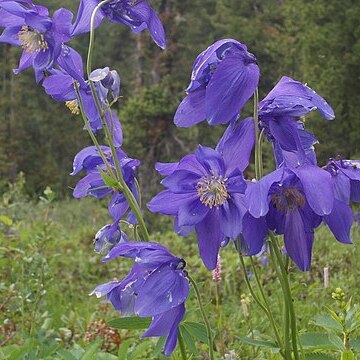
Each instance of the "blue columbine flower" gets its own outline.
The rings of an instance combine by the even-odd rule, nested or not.
[[[356,160],[338,160],[330,159],[325,168],[331,175],[333,180],[335,192],[335,198],[334,207],[332,213],[325,217],[324,220],[327,224],[338,240],[344,243],[351,243],[350,230],[354,221],[354,216],[350,204],[351,201],[358,203],[360,203],[360,161]]]
[[[89,81],[84,80],[84,75],[83,62],[80,54],[70,47],[63,46],[62,53],[58,60],[59,69],[53,69],[50,75],[45,78],[42,84],[46,93],[57,101],[65,102],[66,106],[75,114],[79,114],[80,110],[76,90],[75,92],[74,82],[78,83],[80,96],[84,106],[84,111],[89,123],[91,130],[96,134],[102,127],[100,115],[91,92]],[[101,106],[104,111],[108,108],[108,102],[109,92],[111,95],[111,100],[115,100],[119,97],[120,89],[120,78],[117,72],[106,67],[106,68],[94,70],[90,75],[90,80],[94,82],[95,90]],[[104,116],[108,126],[113,136],[114,145],[118,147],[122,145],[123,137],[121,124],[114,111],[111,110],[106,112]]]
[[[165,32],[161,22],[158,16],[152,7],[144,0],[113,0],[101,7],[95,18],[95,27],[99,26],[104,18],[106,18],[110,21],[124,24],[130,27],[133,32],[138,33],[148,28],[150,34],[157,45],[164,49],[166,46]],[[81,0],[72,34],[74,36],[90,31],[90,22],[91,16],[95,8],[101,1],[99,0]]]
[[[249,184],[245,198],[248,209],[247,219],[244,215],[243,221],[254,218],[263,220],[263,228],[272,230],[277,234],[284,234],[285,248],[288,254],[301,270],[306,271],[310,268],[312,247],[314,238],[314,230],[324,220],[339,242],[350,243],[350,228],[348,224],[348,210],[336,197],[333,180],[329,172],[316,166],[306,164],[295,168],[281,167],[263,178],[259,181]],[[247,237],[249,245],[260,251],[262,244],[259,240],[257,244],[251,244],[251,230]],[[259,228],[251,227],[252,231],[260,232]]]
[[[163,336],[167,337],[163,353],[168,356],[174,351],[177,342],[178,326],[185,313],[185,302],[189,294],[189,285],[184,268],[186,264],[183,259],[175,257],[163,246],[156,243],[146,242],[129,242],[116,245],[103,260],[107,261],[119,256],[134,259],[135,263],[127,276],[122,280],[99,285],[91,294],[95,294],[98,298],[105,296],[111,302],[115,309],[125,315],[136,314],[141,317],[153,317],[149,328],[141,337]]]
[[[225,124],[232,120],[236,120],[242,108],[252,95],[257,87],[259,80],[260,71],[257,65],[255,56],[247,51],[247,47],[235,40],[231,39],[225,39],[216,42],[198,56],[195,61],[193,67],[190,84],[186,91],[187,95],[179,106],[175,115],[174,121],[177,126],[184,127],[189,127],[207,119],[210,125]]]
[[[216,266],[220,246],[228,238],[236,239],[242,229],[242,215],[244,211],[243,201],[241,195],[245,190],[246,186],[242,172],[248,164],[249,158],[254,142],[254,126],[251,118],[242,121],[237,128],[230,127],[225,133],[216,150],[207,147],[199,146],[195,153],[185,156],[179,163],[169,164],[158,164],[157,169],[161,174],[168,176],[161,182],[167,189],[152,199],[148,206],[151,211],[175,216],[175,230],[183,236],[195,229],[198,237],[198,244],[201,258],[208,269],[213,270]]]
[[[61,53],[61,48],[63,44],[71,40],[72,19],[73,15],[69,10],[61,8],[55,12],[50,19],[48,11],[45,7],[35,5],[30,1],[0,1],[0,26],[5,28],[0,38],[0,42],[5,42],[17,46],[22,46],[24,50],[20,59],[19,67],[13,72],[18,73],[31,66],[34,68],[37,83],[42,80],[45,71],[52,69]]]
[[[101,199],[111,194],[111,199],[108,206],[109,212],[114,219],[114,223],[118,223],[129,208],[129,206],[123,193],[119,192],[114,189],[108,187],[104,182],[100,172],[100,170],[107,172],[106,167],[95,146],[90,146],[80,151],[75,157],[71,175],[77,175],[81,170],[85,170],[87,175],[78,182],[73,191],[74,198],[81,198],[89,195]],[[121,149],[117,149],[117,153],[123,177],[133,194],[137,199],[137,190],[135,182],[135,168],[141,164],[139,160],[129,158]],[[115,168],[110,148],[106,146],[100,146],[114,172]],[[135,222],[135,215],[130,211],[128,219],[131,223]]]
[[[277,142],[283,151],[297,153],[298,158],[300,163],[303,163],[306,156],[303,146],[304,136],[312,137],[308,133],[304,132],[303,125],[298,122],[298,117],[305,116],[309,111],[317,110],[327,120],[331,120],[335,118],[333,110],[326,101],[313,90],[307,86],[284,75],[277,84],[263,100],[259,104],[259,116],[260,126],[264,131],[270,141]]]

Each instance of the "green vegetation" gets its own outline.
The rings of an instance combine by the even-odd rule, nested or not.
[[[307,83],[326,99],[335,110],[337,120],[327,123],[316,114],[310,116],[308,125],[318,137],[321,144],[317,147],[320,163],[324,163],[329,156],[360,157],[360,119],[358,115],[359,92],[360,26],[358,20],[360,13],[358,2],[354,0],[319,0],[315,1],[299,0],[204,0],[196,2],[188,0],[152,0],[152,5],[158,10],[165,25],[168,43],[167,49],[163,52],[152,42],[146,32],[138,36],[131,33],[127,27],[106,23],[96,32],[96,45],[94,67],[112,66],[119,71],[122,81],[122,99],[115,109],[119,114],[125,130],[125,150],[132,156],[144,156],[141,177],[145,179],[155,176],[151,169],[154,161],[176,160],[198,144],[215,145],[220,131],[203,124],[187,131],[175,128],[172,122],[173,115],[190,79],[191,66],[197,54],[219,38],[234,38],[247,45],[252,53],[256,54],[261,70],[260,98],[266,94],[283,74]],[[25,172],[27,179],[27,189],[30,194],[39,193],[49,184],[60,196],[69,195],[68,187],[76,182],[68,176],[73,156],[85,145],[90,143],[88,137],[82,130],[81,120],[68,112],[65,106],[48,98],[41,87],[35,85],[32,71],[15,76],[10,69],[17,67],[20,49],[0,44],[0,70],[2,74],[0,104],[1,121],[0,130],[0,187],[9,180],[13,181],[19,171]],[[43,2],[53,10],[61,6],[76,11],[78,2],[70,0],[47,0]],[[89,37],[85,34],[71,44],[84,55],[86,51]],[[155,182],[146,182],[144,192],[154,192]],[[242,115],[246,116],[250,113],[245,110]]]
[[[134,326],[120,324],[125,330],[110,329],[106,324],[119,316],[109,304],[88,295],[96,285],[116,277],[122,278],[132,263],[124,259],[101,264],[101,256],[94,253],[92,247],[94,233],[107,222],[106,203],[101,208],[98,201],[92,199],[55,201],[56,194],[47,188],[39,201],[31,201],[24,194],[24,179],[20,176],[16,184],[11,186],[3,195],[0,206],[0,270],[2,275],[0,282],[0,359],[162,359],[161,344],[154,339],[137,339],[142,330],[133,330]],[[360,238],[358,225],[353,228],[354,246],[339,245],[324,226],[317,231],[311,272],[301,273],[294,267],[291,274],[295,305],[299,316],[300,336],[306,350],[323,351],[329,357],[309,357],[309,359],[339,359],[336,345],[342,337],[342,329],[330,316],[326,305],[341,315],[345,311],[352,312],[352,322],[347,322],[347,332],[352,349],[359,351],[359,313],[357,305],[351,310],[344,301],[352,298],[352,305],[360,302],[358,286],[360,253],[357,244]],[[239,359],[277,359],[276,349],[272,349],[267,336],[269,331],[267,319],[263,317],[247,290],[236,252],[231,243],[221,252],[222,270],[222,282],[217,284],[203,265],[198,255],[195,238],[180,238],[172,232],[170,220],[160,216],[153,218],[152,238],[168,246],[173,252],[186,259],[188,271],[196,276],[214,332],[217,351],[229,353],[233,349]],[[184,326],[190,340],[185,338],[189,352],[198,352],[191,359],[206,359],[207,347],[199,340],[206,341],[206,334],[203,327],[192,323],[201,319],[194,293],[187,304],[187,314]],[[277,318],[281,316],[281,290],[274,271],[258,259],[257,265]],[[324,288],[324,267],[329,267],[329,288]],[[173,359],[179,359],[179,353],[174,353]],[[344,295],[335,288],[343,288]],[[251,343],[262,347],[253,348]]]

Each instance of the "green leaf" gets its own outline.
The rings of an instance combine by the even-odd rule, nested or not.
[[[161,353],[164,347],[166,341],[166,337],[164,336],[163,336],[159,338],[155,347],[153,351],[153,357],[157,358]]]
[[[356,337],[356,338],[350,340],[350,345],[353,350],[357,352],[360,351],[360,337]]]
[[[130,346],[133,342],[134,341],[130,339],[123,342],[122,343],[119,349],[118,354],[118,359],[121,360],[126,360],[127,358],[128,350]]]
[[[346,350],[346,349],[341,338],[335,334],[330,332],[329,337],[330,342],[335,345],[337,349],[342,350]]]
[[[301,343],[304,348],[316,349],[325,350],[336,350],[337,348],[329,339],[329,338],[328,334],[317,333],[313,333],[310,332],[306,333],[299,334]]]
[[[1,222],[7,226],[11,226],[13,223],[12,219],[11,219],[8,217],[4,215],[0,215],[0,222]]]
[[[354,353],[352,351],[348,350],[348,351],[343,352],[341,356],[341,360],[355,360]]]
[[[144,329],[148,328],[152,320],[151,318],[129,317],[122,317],[124,318],[119,318],[113,319],[108,322],[108,326],[115,328],[122,329],[133,330],[140,329]]]
[[[336,359],[328,355],[320,353],[313,353],[311,354],[306,354],[305,358],[307,359],[305,360],[334,360]]]
[[[253,346],[260,347],[265,347],[278,350],[279,348],[276,343],[269,341],[255,339],[247,337],[238,337],[242,342]]]
[[[182,324],[183,328],[185,328],[189,334],[195,338],[195,339],[207,344],[208,343],[208,339],[207,332],[205,325],[199,323],[191,322],[183,322]]]
[[[143,356],[151,346],[152,344],[152,342],[148,340],[146,341],[144,341],[137,345],[134,349],[128,356],[128,360],[143,359],[149,358]]]
[[[100,168],[98,167],[100,174],[105,184],[110,188],[120,189],[119,188],[119,184],[116,178],[115,178],[111,175],[106,172]]]
[[[331,316],[337,323],[342,324],[342,322],[340,318],[335,311],[328,307],[326,307],[326,308]]]
[[[320,314],[315,316],[313,319],[314,324],[318,326],[322,327],[326,329],[333,329],[337,330],[342,331],[342,325],[337,322],[330,314],[326,313],[324,314]]]
[[[63,358],[61,359],[68,360],[78,360],[70,351],[62,349],[59,349],[57,353]]]
[[[189,351],[195,355],[198,355],[198,351],[197,351],[195,343],[193,337],[183,325],[184,324],[180,324],[179,329],[181,335],[183,339],[185,344]]]
[[[85,352],[81,358],[81,360],[93,360],[96,353],[99,347],[101,342],[100,341],[96,341],[98,342],[94,342],[89,348],[87,348]]]

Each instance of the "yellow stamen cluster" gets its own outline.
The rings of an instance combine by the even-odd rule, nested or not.
[[[203,177],[197,184],[197,193],[199,197],[201,202],[206,206],[211,208],[215,206],[219,206],[223,204],[228,197],[228,194],[226,186],[226,179],[221,176],[213,176],[209,177]]]
[[[19,41],[21,42],[22,46],[26,52],[33,53],[37,53],[41,51],[46,51],[44,50],[48,49],[48,44],[45,39],[43,34],[42,34],[37,30],[30,28],[32,27],[26,26],[22,26],[22,27],[18,34]]]
[[[72,113],[72,114],[77,115],[81,114],[80,113],[80,111],[77,100],[74,100],[70,101],[66,101],[65,103],[66,107],[68,107]]]

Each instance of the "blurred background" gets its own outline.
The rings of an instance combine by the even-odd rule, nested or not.
[[[155,191],[158,180],[153,169],[153,162],[175,160],[193,149],[200,143],[211,146],[216,143],[223,130],[203,124],[190,129],[177,129],[173,124],[173,116],[189,82],[193,62],[196,56],[214,42],[222,38],[233,38],[247,45],[250,51],[256,55],[261,69],[260,98],[264,97],[282,75],[290,76],[309,85],[328,101],[335,110],[336,121],[326,122],[316,114],[310,114],[307,126],[318,138],[320,143],[317,147],[320,163],[324,163],[328,157],[342,156],[346,158],[360,158],[360,120],[358,108],[360,101],[360,6],[357,0],[241,0],[204,0],[200,1],[180,0],[152,0],[151,4],[158,11],[165,26],[168,44],[166,51],[160,50],[151,40],[147,32],[135,35],[125,26],[104,22],[97,32],[94,68],[109,66],[118,71],[122,81],[121,99],[113,109],[119,114],[124,130],[124,148],[129,156],[141,159],[143,164],[140,174],[146,193]],[[71,171],[73,157],[82,147],[91,143],[88,135],[83,131],[80,117],[72,115],[65,105],[54,101],[46,95],[41,87],[36,85],[31,70],[16,76],[11,71],[16,68],[21,49],[0,44],[1,97],[0,102],[0,190],[21,171],[26,175],[26,189],[29,194],[41,193],[48,184],[62,197],[71,195],[70,189],[76,181],[68,175]],[[43,3],[53,11],[60,7],[67,7],[76,13],[78,2],[71,0],[48,0]],[[72,45],[85,56],[88,43],[88,34],[74,40]],[[242,116],[250,115],[251,105],[248,112],[246,108]]]

